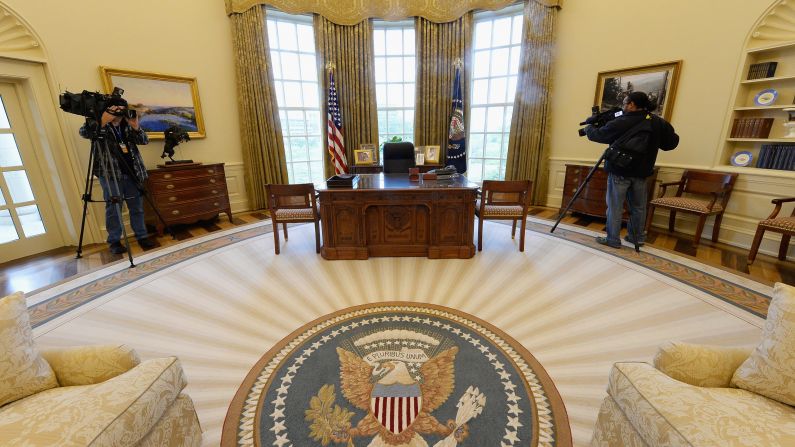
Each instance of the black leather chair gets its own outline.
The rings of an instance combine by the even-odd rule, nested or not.
[[[416,166],[415,162],[414,145],[410,142],[398,142],[396,143],[384,143],[383,152],[383,157],[384,173],[408,173],[408,169]]]

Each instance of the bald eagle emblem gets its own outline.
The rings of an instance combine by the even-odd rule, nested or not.
[[[469,435],[467,422],[479,415],[485,406],[486,398],[478,389],[470,386],[459,399],[456,417],[441,424],[432,413],[448,400],[455,388],[455,358],[459,349],[447,340],[441,341],[427,334],[413,331],[396,329],[371,333],[336,349],[340,365],[341,392],[349,404],[367,413],[354,427],[352,422],[353,412],[336,404],[336,393],[332,384],[324,385],[312,399],[305,415],[310,424],[310,433],[313,439],[326,446],[332,443],[354,447],[355,438],[362,437],[370,439],[367,447],[429,447],[421,435],[435,435],[445,437],[433,447],[454,447]]]

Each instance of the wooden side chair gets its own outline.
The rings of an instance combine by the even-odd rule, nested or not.
[[[320,232],[319,225],[320,217],[314,185],[310,183],[304,184],[267,184],[268,198],[268,208],[272,219],[275,244],[275,252],[278,256],[280,252],[278,223],[282,223],[285,239],[288,239],[287,223],[295,223],[314,222],[316,245],[316,252],[320,254]]]
[[[670,232],[674,232],[674,225],[677,212],[684,212],[698,215],[698,221],[693,244],[698,246],[707,216],[715,215],[715,221],[712,234],[712,241],[717,243],[723,215],[738,175],[733,173],[685,170],[680,181],[661,184],[661,193],[659,197],[649,202],[645,231],[648,232],[652,222],[655,207],[666,209],[670,210],[668,227]],[[679,186],[674,197],[664,197],[667,188],[674,185]],[[692,196],[693,195],[709,196],[709,198],[703,199]],[[692,195],[684,198],[684,193]]]
[[[773,199],[771,203],[775,204],[775,208],[768,218],[759,222],[749,254],[748,259],[749,265],[754,261],[764,234],[766,230],[782,233],[782,237],[778,257],[779,260],[786,260],[786,257],[791,236],[795,235],[795,207],[789,217],[777,217],[784,203],[795,201],[795,197],[785,198]]]
[[[482,184],[480,198],[476,203],[475,214],[479,217],[478,232],[478,251],[482,251],[483,220],[512,220],[512,238],[515,238],[517,220],[521,220],[520,252],[524,252],[525,229],[529,203],[532,191],[532,181],[528,180],[516,181],[499,181],[485,180]]]

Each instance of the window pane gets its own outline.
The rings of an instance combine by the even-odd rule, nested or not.
[[[388,104],[386,104],[390,107],[403,107],[403,88],[402,84],[387,84],[387,88]]]
[[[491,21],[482,22],[476,23],[475,28],[475,49],[480,49],[489,48],[491,45],[491,29],[492,25]]]
[[[414,110],[404,110],[404,116],[403,125],[404,133],[408,134],[404,140],[405,141],[413,141],[414,119]]]
[[[379,82],[384,82],[386,79],[386,57],[375,57],[375,79],[381,81]]]
[[[414,55],[415,53],[415,33],[413,29],[404,29],[403,36],[403,54],[407,54]]]
[[[26,237],[31,237],[45,233],[44,225],[40,214],[37,205],[28,206],[17,208],[16,211]]]
[[[492,57],[491,64],[491,76],[502,76],[508,74],[509,64],[509,48],[503,48],[501,49],[493,50],[491,56]]]
[[[32,190],[25,171],[23,170],[18,170],[16,171],[9,171],[3,173],[12,199],[12,203],[19,203],[33,201],[34,197]]]
[[[302,95],[301,86],[299,82],[284,82],[284,87],[285,101],[286,107],[301,107],[301,99]]]
[[[489,103],[501,103],[505,102],[507,87],[507,78],[492,78],[489,87]]]
[[[0,210],[0,244],[5,243],[16,240],[19,238],[9,210]]]
[[[302,24],[297,24],[297,32],[298,48],[301,52],[314,53],[314,37],[313,30],[311,26]]]
[[[321,142],[321,137],[309,137],[307,140],[308,145],[307,148],[309,159],[315,161],[319,160],[323,160],[324,147]],[[322,177],[322,170],[320,174]]]
[[[382,108],[387,107],[386,84],[376,84],[376,97],[377,107]]]
[[[416,72],[415,57],[403,57],[403,77],[405,82],[415,82]]]
[[[309,181],[316,182],[323,182],[324,180],[323,163],[319,161],[310,163],[311,175],[311,180]]]
[[[269,44],[271,50],[275,49],[279,47],[278,42],[278,32],[276,22],[272,20],[267,20],[267,28]]]
[[[284,92],[284,86],[282,81],[275,81],[274,84],[277,97],[277,101],[279,105],[279,107],[285,107]]]
[[[414,108],[415,95],[414,84],[404,84],[404,106]]]
[[[487,159],[485,162],[483,180],[500,180],[500,160],[491,160]]]
[[[374,48],[374,55],[382,55],[386,53],[385,40],[385,30],[373,30]]]
[[[472,105],[482,104],[486,104],[488,97],[487,98],[488,90],[488,79],[481,80],[475,80],[473,84],[472,95]]]
[[[6,167],[21,166],[22,162],[13,134],[0,134],[0,167]]]
[[[493,28],[494,32],[492,46],[495,47],[507,45],[510,43],[511,24],[512,20],[510,17],[497,19],[494,23]]]
[[[387,77],[386,82],[403,82],[403,75],[402,58],[398,57],[388,57],[387,60],[387,64],[386,69]]]
[[[482,107],[471,107],[471,113],[470,122],[471,132],[483,132],[485,129],[485,123],[486,109]]]
[[[469,141],[468,140],[469,148],[469,156],[472,157],[483,158],[484,134],[470,134]]]
[[[291,135],[303,135],[306,131],[305,127],[304,112],[292,110],[287,112],[288,123],[286,127],[288,128]]]
[[[509,68],[509,74],[518,74],[519,70],[520,58],[520,54],[521,46],[516,46],[511,48],[511,60]]]
[[[388,29],[386,32],[386,46],[388,55],[397,55],[402,54],[402,46],[403,40],[402,31],[399,29]]]
[[[301,80],[301,70],[299,64],[299,58],[297,54],[284,52],[281,55],[283,79],[290,80]]]
[[[487,113],[486,130],[489,132],[502,132],[503,128],[504,107],[489,107]]]
[[[399,110],[393,111],[387,111],[388,118],[387,119],[388,124],[387,133],[390,135],[394,135],[403,133],[402,123],[403,121],[403,111]]]
[[[489,76],[489,68],[490,52],[486,50],[487,51],[479,51],[475,52],[474,58],[473,69],[473,78],[481,78]]]
[[[278,20],[277,25],[279,36],[279,48],[283,50],[290,50],[294,51],[298,50],[295,24],[279,21]]]
[[[308,161],[307,140],[303,137],[298,138],[290,138],[290,145],[293,157],[293,162],[304,161]]]
[[[291,183],[307,183],[311,181],[311,178],[309,170],[309,163],[293,163],[293,178],[291,178]]]
[[[508,106],[505,111],[504,128],[504,132],[510,132],[511,126],[512,116],[513,110],[513,106]]]
[[[292,151],[290,145],[290,138],[284,137],[283,140],[284,140],[284,144],[286,157],[286,161],[288,164],[288,169],[291,165],[289,163],[293,162],[292,155]]]
[[[314,110],[306,110],[306,115],[307,135],[320,135],[321,129],[320,111]]]
[[[512,103],[515,99],[516,90],[517,82],[517,76],[512,76],[508,78],[506,92],[506,102]]]
[[[386,111],[382,110],[377,111],[378,117],[378,131],[379,135],[383,135],[387,133],[387,115]]]
[[[491,133],[486,135],[484,153],[484,158],[499,158],[501,153],[502,145],[502,133]]]
[[[318,83],[309,83],[305,82],[302,83],[303,97],[303,103],[304,107],[313,108],[319,107]]]
[[[316,62],[314,54],[300,54],[301,72],[301,80],[308,81],[317,82],[317,69]]]
[[[10,129],[10,125],[8,117],[6,113],[5,107],[1,96],[0,98],[0,129]]]
[[[500,157],[503,161],[503,163],[507,158],[507,154],[509,143],[510,134],[508,133],[504,133],[503,135],[502,144],[502,148]],[[504,163],[503,164],[503,172],[504,170]]]
[[[523,16],[519,15],[513,18],[512,31],[511,44],[520,44],[522,36]]]
[[[3,193],[1,189],[0,192],[0,206],[4,206],[6,205],[6,201]]]
[[[481,159],[471,158],[473,159],[468,160],[467,178],[471,181],[476,182],[480,182],[483,178],[482,176],[483,160]]]
[[[271,59],[271,65],[273,73],[274,79],[282,79],[283,77],[282,71],[281,68],[281,58],[277,56],[276,58],[272,56]]]

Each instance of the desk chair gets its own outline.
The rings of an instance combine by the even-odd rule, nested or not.
[[[394,173],[408,173],[409,168],[415,167],[415,162],[414,145],[410,142],[399,142],[395,143],[384,143],[383,152],[383,165],[385,174]]]
[[[319,224],[320,218],[314,186],[311,182],[304,184],[267,184],[268,198],[268,206],[272,221],[275,244],[275,254],[280,254],[278,223],[282,224],[286,241],[288,238],[287,223],[293,223],[314,222],[316,245],[316,252],[320,254],[320,235]]]
[[[496,181],[486,180],[482,182],[481,197],[476,203],[475,214],[479,217],[478,232],[478,251],[482,251],[482,233],[484,220],[512,220],[512,238],[515,238],[515,233],[517,220],[521,219],[520,252],[524,252],[525,230],[529,202],[532,190],[532,181],[528,180],[518,181]]]
[[[754,261],[763,236],[766,230],[782,233],[782,237],[778,257],[779,260],[786,260],[787,252],[791,236],[795,234],[795,208],[789,217],[777,217],[784,203],[795,201],[795,197],[787,198],[773,199],[771,203],[776,204],[775,208],[768,218],[759,222],[748,258],[749,265]]]
[[[693,244],[695,247],[699,244],[706,218],[711,215],[716,216],[712,234],[712,241],[717,243],[722,217],[738,175],[734,173],[703,171],[685,170],[679,182],[661,183],[661,193],[659,197],[649,202],[645,232],[649,231],[653,217],[655,206],[670,210],[668,231],[673,232],[676,214],[678,212],[684,212],[698,215],[698,221]],[[678,185],[675,197],[664,197],[667,187]],[[683,197],[684,193],[695,195],[710,196],[706,200],[693,197]]]

